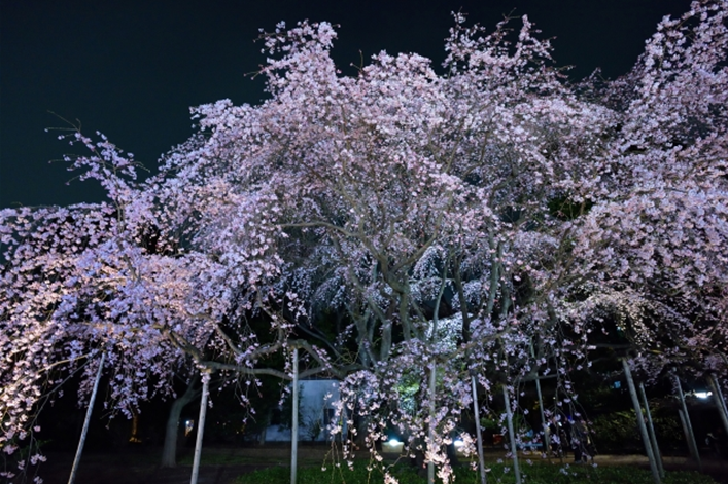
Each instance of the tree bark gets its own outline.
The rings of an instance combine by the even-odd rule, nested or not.
[[[88,431],[100,380],[105,360],[105,353],[102,353],[101,359],[97,373],[88,407],[86,413],[79,442],[72,466],[71,472],[69,477],[68,484],[74,484],[83,448]]]
[[[661,484],[661,479],[652,446],[643,417],[634,383],[628,363],[624,358],[622,362],[629,390],[636,416],[637,425],[646,450],[655,484]]]
[[[205,369],[205,373],[202,377],[203,384],[201,404],[200,408],[196,442],[194,458],[193,469],[190,484],[198,484],[199,471],[202,445],[209,392],[210,371]]]
[[[179,419],[183,408],[194,400],[199,394],[199,389],[196,387],[200,377],[196,375],[188,384],[184,394],[176,399],[173,403],[167,420],[161,467],[164,468],[176,468],[176,463],[177,440],[179,429]]]

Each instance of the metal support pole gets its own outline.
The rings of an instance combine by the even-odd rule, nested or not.
[[[628,386],[634,409],[636,414],[636,418],[641,437],[643,441],[649,461],[655,484],[661,484],[661,480],[655,457],[647,430],[637,396],[637,394],[628,363],[624,358],[622,362]]]
[[[293,371],[292,391],[291,440],[291,457],[290,484],[297,484],[297,471],[299,428],[299,359],[298,348],[294,346],[293,351],[292,371]]]
[[[433,359],[429,377],[429,419],[430,417],[429,426],[428,452],[432,455],[435,451],[436,427],[435,421],[436,413],[436,388],[437,368],[435,360]],[[435,484],[435,463],[431,458],[427,465],[428,484]]]
[[[208,369],[202,377],[203,385],[198,425],[193,465],[193,470],[190,483],[193,484],[198,484],[200,462],[201,458],[201,453],[207,408],[207,404],[209,395],[209,386],[210,374]]]
[[[676,375],[675,377],[677,384],[680,399],[682,407],[682,417],[690,450],[693,457],[697,463],[698,470],[702,472],[702,466],[699,453],[691,423],[687,406],[685,400],[684,394],[679,377]]]
[[[105,359],[105,353],[102,353],[101,359],[97,373],[88,407],[86,413],[81,434],[72,466],[71,473],[69,477],[68,484],[74,484],[85,440],[90,424],[91,417],[101,377]]]
[[[513,416],[510,401],[509,391],[507,385],[504,385],[504,390],[505,404],[506,408],[510,441],[510,448],[513,458],[516,484],[522,484],[518,459],[518,455],[513,422]]]
[[[480,475],[480,480],[481,484],[487,484],[487,479],[485,469],[483,444],[479,408],[477,388],[477,381],[475,375],[471,373],[472,393],[474,408],[474,415],[476,423],[477,444]]]
[[[728,435],[728,410],[726,406],[726,403],[721,390],[720,383],[714,375],[710,375],[708,378],[709,383],[713,392],[713,396],[715,400],[721,419],[723,423],[726,434],[724,435]]]
[[[544,451],[547,456],[550,454],[550,431],[548,422],[546,421],[544,404],[543,399],[541,386],[540,381],[540,375],[537,374],[537,378],[535,380],[540,409],[540,413],[542,421],[544,446]],[[530,354],[532,358],[535,358],[534,353],[532,342],[530,344]]]
[[[644,407],[645,407],[648,424],[648,429],[652,445],[653,451],[655,455],[656,461],[661,478],[665,478],[665,472],[663,466],[661,453],[657,442],[655,429],[648,401],[646,395],[644,385],[641,381],[639,388],[642,398]]]

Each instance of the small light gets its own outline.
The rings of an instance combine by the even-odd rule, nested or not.
[[[697,392],[693,395],[698,398],[701,399],[706,399],[714,394],[711,393],[713,392]]]
[[[391,438],[388,442],[388,443],[390,446],[394,446],[400,443],[395,438]]]
[[[193,433],[195,421],[193,420],[185,420],[184,423],[185,425],[184,430],[185,436],[188,436],[192,431]]]
[[[454,447],[459,448],[463,446],[464,444],[462,440],[455,440],[453,443]]]

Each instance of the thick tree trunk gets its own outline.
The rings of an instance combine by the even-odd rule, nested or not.
[[[177,441],[179,429],[179,421],[182,410],[185,406],[193,401],[199,394],[199,390],[196,385],[199,381],[199,377],[195,376],[188,384],[184,394],[176,399],[173,403],[168,416],[161,465],[162,468],[172,468],[176,467],[176,461]]]
[[[639,387],[646,413],[648,425],[648,429],[652,445],[653,451],[655,455],[656,461],[661,478],[665,478],[665,472],[663,466],[661,453],[658,445],[652,417],[644,386],[644,384],[640,382]]]
[[[143,441],[139,437],[139,425],[138,427],[139,416],[136,411],[132,411],[132,423],[131,434],[129,440],[130,443],[140,443]]]
[[[210,376],[209,371],[202,376],[203,386],[201,403],[197,428],[197,434],[192,474],[190,484],[198,484],[199,471],[204,430],[208,399],[209,395],[209,384]]]
[[[105,359],[105,353],[102,353],[101,359],[97,373],[88,407],[86,413],[79,442],[72,466],[71,473],[69,477],[68,484],[74,484],[80,459],[88,431],[99,384],[101,377]]]
[[[623,358],[622,362],[629,390],[636,416],[637,425],[646,450],[655,484],[661,484],[661,479],[652,446],[643,417],[636,390],[629,366],[628,362]]]

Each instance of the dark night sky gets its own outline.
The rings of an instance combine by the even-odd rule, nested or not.
[[[43,129],[64,124],[48,110],[72,120],[79,119],[86,134],[101,131],[120,147],[131,152],[153,171],[159,155],[191,135],[188,107],[229,97],[236,103],[255,103],[265,96],[262,81],[245,77],[265,61],[261,43],[253,43],[258,27],[271,31],[281,19],[292,25],[304,18],[341,24],[333,55],[345,74],[356,72],[347,65],[359,63],[359,48],[366,59],[383,48],[392,53],[412,50],[431,59],[438,68],[445,56],[443,41],[453,23],[449,11],[461,9],[469,14],[468,23],[479,22],[490,28],[512,9],[517,16],[526,13],[546,37],[556,37],[554,57],[558,65],[577,65],[570,75],[580,78],[599,66],[609,78],[627,72],[663,14],[679,15],[689,8],[689,0],[487,0],[355,1],[271,0],[265,1],[107,0],[0,0],[0,208],[99,200],[102,195],[92,182],[72,182],[63,162],[47,163],[59,157],[70,148]]]

